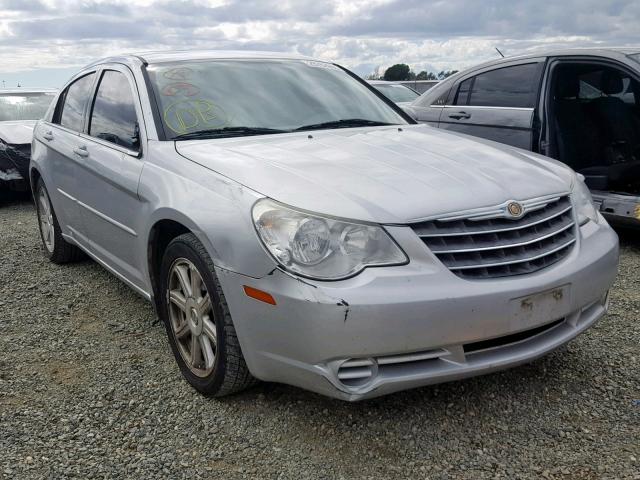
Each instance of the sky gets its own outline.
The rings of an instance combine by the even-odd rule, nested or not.
[[[270,0],[0,0],[0,81],[7,87],[23,86],[60,87],[81,67],[98,58],[119,53],[175,49],[213,49],[258,50],[294,52],[336,62],[364,76],[397,63],[408,63],[415,72],[460,69],[497,57],[496,46],[507,56],[555,47],[610,46],[640,46],[640,0]]]

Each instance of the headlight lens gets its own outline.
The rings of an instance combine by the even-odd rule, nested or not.
[[[407,263],[407,257],[384,230],[380,226],[352,223],[294,210],[269,199],[264,199],[257,202],[253,209],[253,220],[260,238],[268,250],[280,264],[289,270],[304,276],[325,280],[335,280],[355,275],[367,266],[397,265]]]
[[[579,224],[581,226],[591,220],[597,223],[598,221],[598,213],[594,205],[590,191],[584,182],[580,177],[576,176],[572,186],[572,195],[577,213]]]

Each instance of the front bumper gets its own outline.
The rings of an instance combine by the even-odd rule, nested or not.
[[[221,269],[217,270],[249,369],[257,378],[294,385],[326,395],[350,401],[375,397],[397,391],[491,372],[531,361],[569,341],[597,321],[606,311],[607,293],[617,274],[618,250],[617,236],[602,219],[601,225],[590,222],[582,227],[578,244],[565,259],[548,268],[530,275],[478,281],[463,280],[454,275],[439,262],[408,227],[393,227],[388,229],[412,260],[405,266],[368,269],[352,279],[336,282],[316,282],[297,278],[279,270],[258,280]],[[275,307],[244,296],[243,284],[271,293],[277,302]],[[353,373],[370,375],[353,379]]]

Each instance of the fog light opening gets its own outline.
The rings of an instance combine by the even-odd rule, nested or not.
[[[338,369],[337,374],[339,381],[344,385],[351,388],[360,387],[367,384],[374,379],[378,372],[377,362],[373,359],[369,358],[367,359],[350,359],[343,362]]]

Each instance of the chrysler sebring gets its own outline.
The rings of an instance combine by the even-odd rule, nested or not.
[[[241,390],[258,380],[286,383],[345,400],[359,400],[409,388],[483,374],[528,362],[562,345],[590,327],[605,313],[618,259],[618,238],[594,207],[583,179],[563,164],[534,153],[417,124],[388,99],[346,69],[332,63],[291,55],[241,52],[171,52],[107,58],[85,68],[68,82],[35,130],[30,171],[44,251],[53,263],[70,262],[84,252],[152,303],[165,324],[172,351],[185,378],[203,394],[220,396]]]

